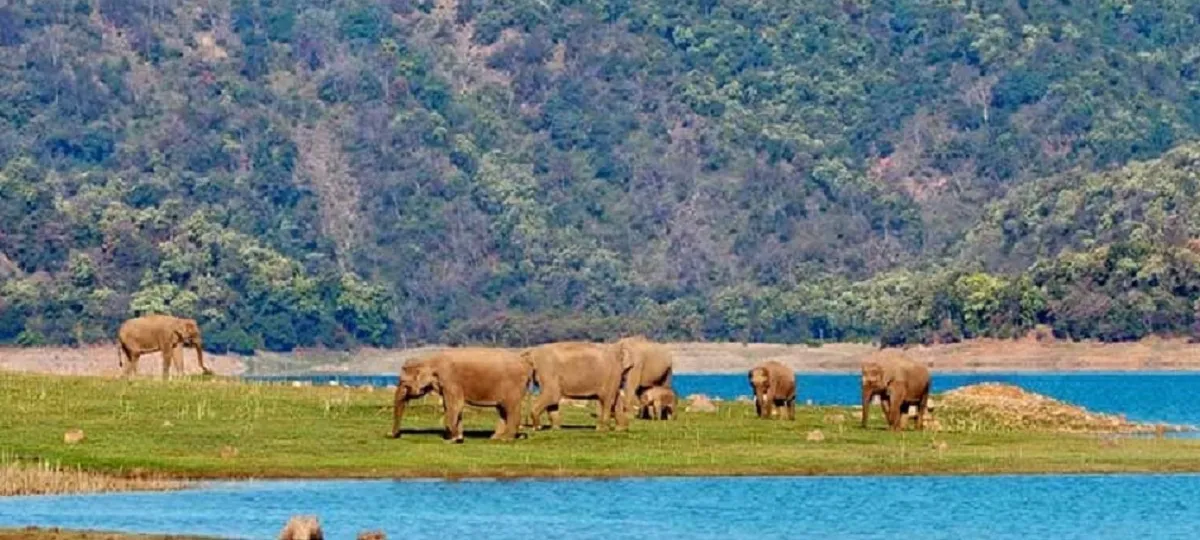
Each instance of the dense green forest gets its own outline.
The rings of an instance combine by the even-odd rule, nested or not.
[[[885,344],[1017,335],[1045,323],[1062,337],[1125,340],[1153,333],[1200,333],[1200,201],[1198,191],[1200,120],[1200,7],[1193,2],[1022,0],[642,0],[14,0],[0,4],[0,344],[70,344],[110,339],[121,319],[141,313],[168,312],[199,318],[214,351],[477,342],[529,343],[562,338],[604,339],[639,331],[662,339],[783,341],[880,340]]]

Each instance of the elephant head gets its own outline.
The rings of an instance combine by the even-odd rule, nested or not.
[[[749,381],[755,396],[756,413],[760,416],[764,416],[764,411],[769,410],[770,403],[768,403],[770,397],[768,394],[770,378],[767,369],[761,367],[752,369],[748,375]]]
[[[874,396],[885,392],[888,386],[891,382],[891,375],[879,362],[867,361],[862,364],[862,375],[861,379],[862,389],[862,426],[866,428],[869,411],[869,406],[871,401]]]
[[[429,362],[423,361],[407,363],[401,371],[394,398],[394,422],[392,435],[395,439],[400,437],[400,428],[407,402],[413,399],[417,399],[432,391],[441,392],[440,383],[436,366]]]
[[[194,319],[184,318],[179,318],[173,326],[172,330],[180,345],[193,347],[197,354],[199,364],[205,373],[211,373],[211,370],[204,365],[203,360],[203,344],[201,336],[201,332],[198,324]]]

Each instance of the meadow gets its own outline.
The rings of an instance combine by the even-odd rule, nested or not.
[[[751,403],[719,402],[717,413],[684,412],[682,404],[675,422],[633,421],[628,432],[595,432],[594,406],[565,405],[563,431],[525,431],[526,437],[511,442],[487,441],[497,418],[492,410],[469,408],[464,417],[468,438],[462,446],[443,442],[440,406],[435,396],[410,404],[401,439],[390,439],[392,392],[376,389],[251,384],[226,379],[159,381],[2,373],[0,377],[0,453],[21,464],[43,463],[130,478],[332,478],[587,477],[689,475],[859,475],[1130,472],[1200,472],[1200,440],[1074,435],[1005,429],[976,422],[957,432],[887,432],[876,409],[869,429],[860,429],[855,408],[798,406],[795,422],[755,419]],[[65,432],[81,429],[86,437],[73,445],[64,441]],[[819,429],[822,440],[808,440]],[[944,425],[962,425],[944,417]]]

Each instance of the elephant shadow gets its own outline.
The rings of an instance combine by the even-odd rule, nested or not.
[[[445,440],[446,432],[443,428],[401,428],[401,437],[417,435],[420,436],[437,436]],[[464,429],[463,434],[465,439],[490,439],[495,431],[491,429]],[[520,433],[517,438],[528,438],[528,433]]]

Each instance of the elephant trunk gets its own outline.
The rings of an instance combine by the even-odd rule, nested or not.
[[[870,403],[872,398],[872,391],[867,387],[863,385],[862,392],[862,400],[861,423],[863,429],[867,427]]]
[[[392,434],[393,439],[401,437],[401,425],[408,398],[408,394],[407,389],[403,386],[397,386],[394,401],[394,420]]]
[[[213,373],[211,369],[207,367],[204,363],[203,354],[203,345],[201,340],[198,337],[193,343],[196,352],[199,365],[203,373],[207,375],[211,375]]]

